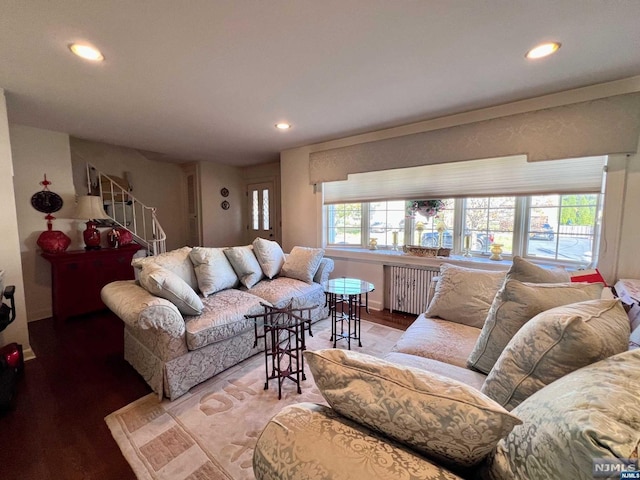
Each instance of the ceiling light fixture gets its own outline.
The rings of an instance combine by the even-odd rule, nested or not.
[[[279,123],[275,124],[275,127],[280,130],[287,130],[291,128],[291,124],[282,122],[284,123]]]
[[[554,53],[561,47],[561,43],[556,42],[547,43],[541,44],[533,48],[526,53],[525,57],[529,59],[536,59],[545,57]]]
[[[78,56],[87,60],[99,62],[104,60],[103,54],[97,49],[89,45],[85,44],[72,43],[68,46],[71,52]]]

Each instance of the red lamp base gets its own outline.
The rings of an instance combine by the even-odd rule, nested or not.
[[[101,248],[101,242],[100,231],[96,227],[96,223],[90,220],[86,222],[87,228],[83,232],[83,236],[86,250],[96,250]]]

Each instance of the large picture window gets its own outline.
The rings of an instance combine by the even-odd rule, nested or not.
[[[379,249],[393,249],[395,241],[400,249],[404,245],[441,246],[452,248],[454,254],[462,254],[467,244],[472,255],[480,257],[489,255],[491,243],[502,244],[503,256],[519,255],[534,259],[542,259],[554,262],[587,266],[592,263],[599,229],[599,214],[601,207],[601,194],[572,193],[548,195],[492,197],[478,197],[442,199],[442,207],[433,217],[412,209],[414,200],[337,204],[325,206],[327,215],[326,246],[345,246],[367,248],[371,238],[375,238]]]
[[[332,246],[392,248],[405,245],[440,246],[452,249],[453,254],[470,253],[475,256],[490,256],[491,244],[501,244],[503,256],[518,255],[558,263],[592,265],[599,236],[601,203],[607,157],[576,158],[543,162],[529,162],[524,155],[435,164],[350,174],[348,179],[323,184],[323,200],[325,204],[327,221],[325,233],[326,245]]]

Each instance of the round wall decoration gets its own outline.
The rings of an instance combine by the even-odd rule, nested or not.
[[[222,209],[227,210],[230,208],[230,203],[226,200],[221,203],[221,205]]]
[[[223,188],[220,190],[220,194],[224,197],[228,197],[229,193],[229,190],[227,188]]]
[[[31,204],[37,211],[48,214],[44,217],[47,221],[47,230],[41,233],[35,243],[45,252],[50,253],[59,253],[63,252],[69,247],[71,240],[63,231],[53,230],[52,222],[56,218],[51,214],[58,211],[63,207],[63,200],[59,195],[49,190],[48,187],[52,183],[47,180],[45,173],[44,180],[39,184],[43,185],[43,190],[35,193],[31,198]]]

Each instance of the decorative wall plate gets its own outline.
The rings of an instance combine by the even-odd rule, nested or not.
[[[220,190],[220,194],[224,197],[228,197],[229,193],[229,190],[227,188],[223,188]]]
[[[31,204],[38,211],[49,214],[59,211],[63,205],[63,199],[57,194],[48,190],[48,186],[52,183],[48,181],[45,173],[44,180],[39,184],[43,185],[43,190],[35,193],[31,198]]]
[[[221,203],[221,205],[222,209],[227,210],[230,208],[230,203],[226,200]]]
[[[63,201],[61,197],[57,194],[51,191],[47,190],[43,190],[35,193],[31,198],[31,203],[34,208],[39,211],[48,214],[59,211],[63,205]]]

